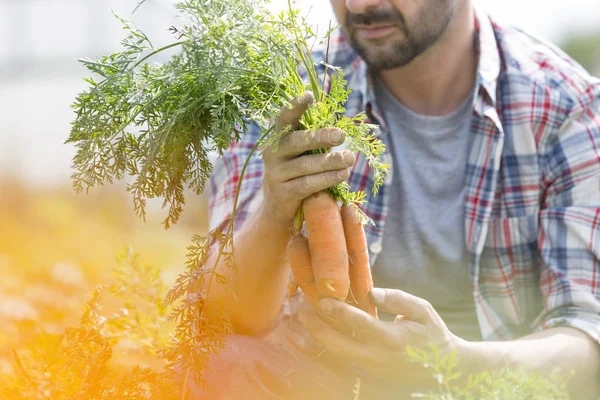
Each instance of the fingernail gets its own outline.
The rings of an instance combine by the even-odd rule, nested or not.
[[[341,142],[342,136],[341,132],[337,129],[336,129],[329,133],[329,139],[332,144],[338,144]]]
[[[373,303],[377,304],[381,304],[384,302],[385,296],[385,291],[382,289],[376,288],[374,288],[370,291],[369,296]]]
[[[354,155],[353,153],[349,151],[345,151],[343,154],[343,159],[346,165],[351,165],[354,163],[355,159]]]
[[[332,303],[330,300],[326,299],[323,299],[319,301],[319,308],[321,312],[325,315],[330,315],[332,312]]]
[[[314,94],[310,91],[306,91],[300,96],[299,100],[301,104],[312,104],[314,101]]]

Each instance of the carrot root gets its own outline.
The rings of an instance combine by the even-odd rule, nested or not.
[[[298,287],[302,290],[310,304],[315,308],[320,298],[316,286],[312,265],[311,256],[307,239],[302,236],[302,234],[298,233],[292,237],[288,244],[287,251],[289,264],[291,268],[294,281],[288,283],[288,293],[290,296],[296,292]]]
[[[347,246],[347,250],[349,258],[349,272],[352,298],[359,308],[377,318],[377,308],[372,303],[369,298],[369,293],[373,286],[373,281],[371,272],[366,238],[363,226],[356,211],[350,206],[343,206],[341,212],[343,225]]]
[[[338,205],[328,192],[319,192],[304,200],[303,208],[310,252],[316,285],[319,294],[324,297],[346,300],[350,288],[349,263],[343,224]]]

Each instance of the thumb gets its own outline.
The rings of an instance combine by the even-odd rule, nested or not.
[[[307,109],[310,104],[314,103],[315,100],[314,95],[311,91],[305,91],[302,95],[298,96],[291,100],[289,104],[282,109],[277,121],[275,129],[276,132],[280,132],[285,129],[289,125],[291,125],[292,131],[297,129],[300,119]]]
[[[419,322],[424,322],[430,320],[433,314],[433,308],[430,303],[423,299],[412,295],[400,290],[394,289],[373,288],[369,294],[371,300],[380,310],[397,315],[401,315],[407,319]]]

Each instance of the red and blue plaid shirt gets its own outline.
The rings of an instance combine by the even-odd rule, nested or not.
[[[552,327],[565,326],[581,330],[600,343],[600,83],[558,49],[515,28],[497,24],[478,9],[476,44],[479,57],[476,94],[473,105],[472,146],[468,157],[465,206],[466,243],[469,253],[469,267],[474,289],[473,294],[482,335],[487,340],[507,340]],[[241,167],[258,137],[259,128],[255,126],[216,163],[210,185],[210,228],[222,226],[230,216]],[[366,65],[340,34],[334,41],[329,53],[329,63],[341,67],[352,93],[346,105],[349,117],[366,110],[372,122],[380,125],[376,135],[386,135],[386,125],[378,110]],[[262,161],[258,154],[251,160],[242,184],[235,225],[238,230],[262,201]],[[372,266],[380,251],[388,207],[389,178],[376,196],[368,195],[363,211],[376,223],[366,228]],[[373,175],[364,158],[359,156],[348,181],[352,189],[369,193],[373,183]],[[324,53],[315,52],[315,60],[324,59]],[[284,301],[284,311],[290,312],[289,303]]]

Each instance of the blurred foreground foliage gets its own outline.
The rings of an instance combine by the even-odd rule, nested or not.
[[[162,303],[168,287],[183,269],[187,245],[192,234],[206,231],[206,204],[203,198],[190,199],[187,215],[176,226],[165,232],[159,211],[144,223],[132,215],[130,201],[121,188],[114,186],[91,192],[87,195],[75,194],[70,187],[32,188],[17,180],[3,177],[0,181],[0,268],[3,278],[0,282],[0,399],[169,399],[161,390],[175,393],[163,370],[165,363],[156,356],[163,349],[174,326],[167,321],[169,310]]]
[[[0,374],[0,399],[91,399],[115,399],[163,399],[167,400],[180,398],[178,384],[155,355],[167,344],[169,331],[173,328],[167,319],[168,311],[161,303],[166,290],[166,286],[155,269],[141,266],[136,256],[130,253],[121,256],[118,268],[114,270],[115,279],[111,284],[98,286],[86,304],[79,324],[66,327],[62,333],[37,332],[30,341],[18,350],[12,350],[15,368],[11,374]],[[104,296],[109,297],[113,307],[119,307],[117,312],[107,313],[102,300]]]
[[[444,355],[438,352],[433,345],[428,349],[419,349],[407,348],[407,354],[412,361],[427,368],[438,383],[436,390],[425,393],[414,393],[413,397],[423,398],[433,400],[498,400],[502,399],[519,400],[569,400],[568,387],[570,376],[563,374],[558,368],[549,376],[543,376],[536,373],[528,373],[521,369],[508,367],[495,371],[483,371],[465,377],[459,370],[459,360],[455,353]]]
[[[73,194],[70,188],[32,189],[14,181],[0,179],[0,212],[3,223],[0,232],[0,265],[3,275],[0,285],[0,376],[0,399],[79,400],[159,400],[183,399],[180,385],[159,355],[168,345],[169,337],[176,325],[167,318],[173,310],[163,302],[169,287],[183,268],[189,235],[206,229],[204,201],[188,208],[188,215],[166,233],[162,228],[160,217],[144,223],[132,217],[127,199],[119,188],[107,188],[85,196]],[[414,361],[429,368],[439,385],[436,391],[414,395],[418,397],[440,400],[511,399],[566,399],[566,381],[529,374],[516,370],[485,372],[463,380],[457,371],[458,361],[455,356],[442,356],[432,349],[408,351]]]

